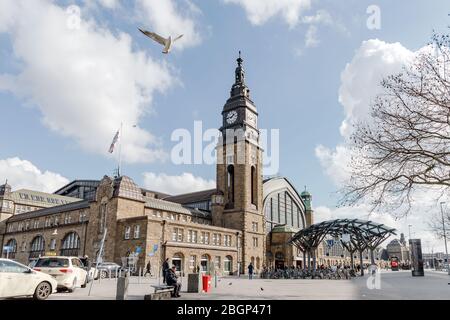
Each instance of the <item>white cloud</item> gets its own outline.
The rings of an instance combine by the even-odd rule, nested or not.
[[[30,162],[16,157],[0,160],[0,179],[2,179],[1,184],[7,179],[13,190],[24,189],[28,189],[52,193],[66,184],[70,181],[59,174],[48,171],[43,172]]]
[[[301,14],[311,7],[311,0],[222,0],[226,3],[231,3],[239,5],[246,11],[247,17],[253,25],[261,25],[265,23],[274,16],[281,16],[288,25],[292,28],[298,24]]]
[[[306,48],[309,48],[316,47],[319,45],[320,41],[318,38],[318,30],[316,26],[312,25],[308,28],[308,29],[306,33],[305,40],[305,44]]]
[[[342,136],[348,138],[351,133],[351,128],[354,121],[361,120],[366,120],[370,112],[370,107],[373,100],[380,92],[381,88],[380,84],[382,79],[389,75],[400,72],[405,64],[411,61],[415,54],[403,46],[399,43],[389,43],[376,39],[372,39],[364,42],[356,52],[351,62],[347,64],[341,75],[341,86],[339,90],[339,101],[344,108],[346,118],[343,122],[340,129]]]
[[[119,0],[98,0],[102,6],[112,9],[117,8],[119,4]]]
[[[350,177],[350,174],[348,170],[347,165],[351,159],[351,155],[346,146],[342,144],[337,146],[334,151],[322,145],[318,145],[315,149],[315,155],[319,160],[322,167],[325,172],[333,181],[336,185],[340,185]]]
[[[197,177],[190,173],[185,173],[178,175],[171,176],[163,173],[157,174],[150,172],[146,172],[144,175],[144,186],[149,189],[158,191],[166,193],[173,195],[193,192],[215,188],[216,184],[215,180],[207,180],[200,177]]]
[[[318,10],[315,15],[309,16],[305,16],[302,18],[302,22],[306,24],[318,24],[331,25],[334,23],[333,19],[331,15],[328,11],[324,10]]]
[[[20,73],[16,75],[6,74],[0,75],[0,90],[9,90],[21,97],[28,103],[38,107],[42,115],[42,121],[50,129],[72,139],[86,151],[106,155],[110,143],[121,122],[124,122],[123,151],[123,160],[127,162],[150,162],[166,158],[165,152],[159,148],[157,139],[149,132],[137,126],[133,127],[150,109],[155,92],[164,92],[177,81],[167,64],[156,61],[143,52],[134,50],[131,37],[124,33],[114,34],[92,20],[83,20],[83,13],[81,9],[81,18],[49,1],[3,0],[0,5],[0,30],[9,34],[12,42],[13,52],[21,67]]]
[[[174,37],[184,33],[184,37],[177,41],[174,49],[181,49],[198,45],[202,40],[199,32],[199,28],[194,18],[201,13],[200,9],[190,1],[186,1],[183,3],[170,0],[160,1],[162,0],[136,0],[136,8],[138,20],[143,24],[142,28],[148,28],[157,33],[165,37],[171,36]]]
[[[339,130],[344,141],[333,150],[321,145],[317,146],[315,152],[325,171],[337,186],[342,186],[342,184],[349,176],[347,169],[347,165],[351,158],[351,150],[349,149],[348,140],[352,132],[354,123],[361,120],[365,121],[369,120],[371,103],[376,96],[381,92],[381,88],[380,84],[383,78],[389,75],[400,72],[405,64],[412,60],[416,53],[412,52],[404,47],[399,43],[388,43],[375,39],[364,41],[356,52],[351,62],[347,64],[341,75],[341,85],[339,91],[339,102],[344,107],[345,117]]]

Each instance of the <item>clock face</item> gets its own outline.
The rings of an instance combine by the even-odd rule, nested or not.
[[[236,111],[232,111],[228,113],[226,117],[226,120],[228,124],[232,124],[237,121],[238,115]]]
[[[256,116],[252,113],[248,113],[248,119],[249,123],[252,123],[250,124],[256,125]]]

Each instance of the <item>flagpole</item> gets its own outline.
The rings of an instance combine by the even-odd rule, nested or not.
[[[122,146],[123,128],[123,122],[121,122],[120,130],[119,141],[119,154],[118,171],[118,177],[122,176],[121,175],[121,171],[122,153]]]

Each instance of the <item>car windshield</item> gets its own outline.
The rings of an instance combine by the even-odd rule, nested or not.
[[[44,259],[39,259],[35,265],[35,267],[58,268],[61,267],[69,267],[69,260],[64,258],[42,258]]]

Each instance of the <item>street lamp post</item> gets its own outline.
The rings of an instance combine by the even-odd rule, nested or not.
[[[440,203],[441,207],[442,223],[444,239],[446,256],[447,264],[447,271],[450,276],[450,267],[449,260],[447,243],[446,232],[444,216],[443,205],[446,202],[442,202]]]

